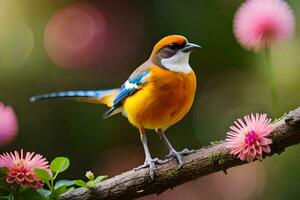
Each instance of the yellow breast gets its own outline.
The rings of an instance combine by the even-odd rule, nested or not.
[[[153,129],[158,128],[167,128],[171,126],[182,119],[192,106],[196,88],[196,78],[193,71],[187,74],[169,71],[156,66],[151,67],[151,72],[148,81],[145,86],[134,94],[126,99],[123,106],[129,120],[133,125],[139,128]]]

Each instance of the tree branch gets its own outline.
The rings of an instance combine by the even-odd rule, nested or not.
[[[241,161],[229,154],[229,150],[226,149],[224,141],[219,142],[197,150],[196,153],[189,155],[184,158],[185,164],[183,168],[179,169],[177,164],[174,160],[157,168],[154,180],[151,180],[147,169],[137,171],[131,170],[106,180],[97,185],[93,189],[79,188],[74,190],[61,196],[58,200],[96,200],[127,199],[132,199],[155,193],[159,194],[168,189],[184,183],[191,180],[222,170],[226,173],[226,169],[239,165],[246,164],[246,162]],[[300,143],[300,107],[290,112],[290,113],[274,124],[274,129],[270,135],[270,137],[273,141],[271,148],[272,152],[266,156],[270,156],[281,153],[289,146]]]

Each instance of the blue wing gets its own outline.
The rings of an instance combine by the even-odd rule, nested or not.
[[[141,70],[140,72],[136,71],[132,74],[128,80],[122,85],[119,92],[114,99],[112,108],[107,111],[103,116],[105,118],[106,118],[114,114],[114,111],[118,109],[121,105],[123,101],[124,100],[129,96],[130,96],[140,89],[141,88],[143,84],[147,82],[147,76],[149,73],[148,69],[147,71]]]
[[[127,80],[121,87],[120,91],[116,96],[113,103],[114,105],[115,106],[119,104],[127,97],[133,94],[138,90],[139,90],[141,85],[146,81],[145,79],[146,75],[150,72],[143,72],[132,78]]]

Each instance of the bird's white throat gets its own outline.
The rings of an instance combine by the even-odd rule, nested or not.
[[[192,69],[189,64],[189,58],[190,52],[182,53],[184,52],[179,52],[173,56],[169,58],[165,58],[161,59],[161,62],[163,66],[171,71],[178,72],[186,73],[187,74],[191,72],[192,70]]]

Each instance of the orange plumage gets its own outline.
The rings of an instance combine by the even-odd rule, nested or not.
[[[138,128],[143,128],[150,129],[161,128],[165,129],[171,126],[183,118],[185,114],[189,111],[193,102],[196,88],[196,78],[193,71],[188,74],[171,72],[155,65],[150,68],[151,74],[148,83],[140,90],[125,100],[123,106],[129,121]]]

